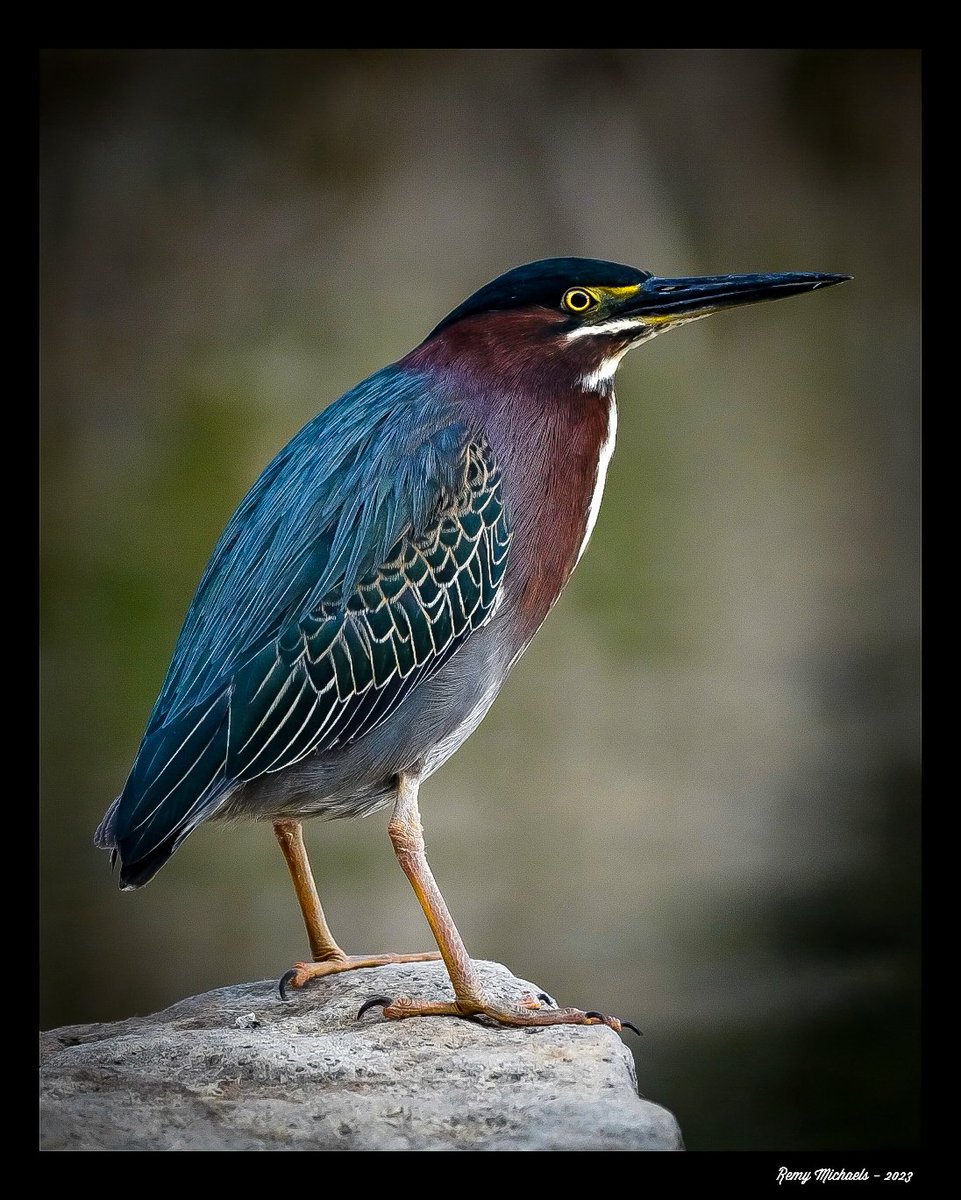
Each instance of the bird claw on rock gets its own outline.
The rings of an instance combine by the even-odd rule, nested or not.
[[[289,1001],[289,997],[286,990],[288,986],[298,976],[298,971],[295,967],[285,972],[278,982],[278,989],[280,997],[282,1001]]]
[[[362,1005],[357,1014],[356,1020],[360,1020],[366,1012],[375,1007],[380,1006],[386,1007],[390,1005],[394,1002],[389,996],[375,996],[370,998]]]
[[[566,1023],[591,1025],[604,1024],[619,1034],[624,1029],[629,1029],[639,1036],[643,1036],[640,1030],[632,1023],[595,1011],[581,1012],[575,1009],[561,1010],[545,992],[523,997],[516,1008],[501,1008],[495,1005],[483,1008],[461,1009],[456,1001],[429,1002],[417,1001],[405,996],[392,998],[384,995],[373,996],[363,1004],[357,1014],[358,1021],[372,1008],[382,1007],[385,1019],[394,1020],[412,1016],[450,1015],[483,1024],[488,1020],[500,1025],[517,1026],[534,1026]],[[524,1010],[538,1010],[543,1007],[542,1001],[548,1002],[548,1012],[541,1016],[525,1015]]]
[[[585,1012],[585,1016],[592,1019],[597,1022],[605,1024],[619,1032],[624,1028],[632,1030],[638,1036],[643,1036],[642,1032],[632,1023],[618,1018],[609,1017],[597,1011],[592,1011]]]

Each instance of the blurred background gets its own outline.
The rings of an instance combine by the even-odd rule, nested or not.
[[[92,832],[126,777],[198,577],[227,519],[262,468],[308,418],[362,377],[408,351],[451,307],[502,270],[537,257],[574,254],[620,261],[670,275],[812,269],[853,274],[842,288],[706,320],[629,355],[618,375],[619,439],[594,540],[567,591],[478,732],[421,793],[431,863],[473,955],[500,960],[567,1003],[622,1014],[645,1031],[635,1050],[641,1092],[676,1112],[690,1149],[908,1148],[919,1141],[918,431],[920,54],[912,50],[429,50],[421,51],[53,51],[42,54],[43,686],[42,1025],[124,1018],[218,985],[278,976],[307,949],[299,912],[270,826],[201,827],[146,890],[121,894]],[[429,930],[392,854],[383,813],[363,821],[308,825],[307,839],[332,928],[348,951],[429,949]]]

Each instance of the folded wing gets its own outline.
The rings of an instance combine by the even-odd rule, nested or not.
[[[134,888],[148,881],[196,826],[216,811],[234,785],[289,767],[311,753],[333,750],[368,735],[492,616],[506,565],[510,533],[497,463],[489,446],[456,423],[427,434],[407,427],[406,444],[398,439],[398,424],[367,411],[362,436],[352,436],[351,412],[316,418],[267,469],[226,529],[197,591],[131,775],[97,833],[98,844],[115,849],[122,861],[121,886]],[[312,428],[327,417],[327,429]]]

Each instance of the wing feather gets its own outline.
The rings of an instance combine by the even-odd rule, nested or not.
[[[409,380],[390,378],[381,382],[361,428],[354,405],[334,405],[303,430],[266,470],[229,524],[200,583],[130,778],[98,832],[98,843],[119,849],[124,886],[137,886],[151,877],[195,825],[212,813],[232,786],[290,766],[310,753],[330,751],[370,734],[493,615],[511,538],[499,469],[490,447],[458,423],[426,430],[396,417]]]

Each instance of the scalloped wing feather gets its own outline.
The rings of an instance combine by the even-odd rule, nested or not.
[[[165,683],[125,789],[98,831],[98,843],[119,848],[124,887],[147,882],[193,828],[214,812],[231,786],[292,765],[310,753],[334,749],[371,733],[493,613],[511,539],[497,464],[489,447],[455,423],[429,434],[397,418],[406,379],[381,379],[358,432],[358,391],[344,414],[321,413],[271,464],[238,510],[216,549],[188,615]]]

